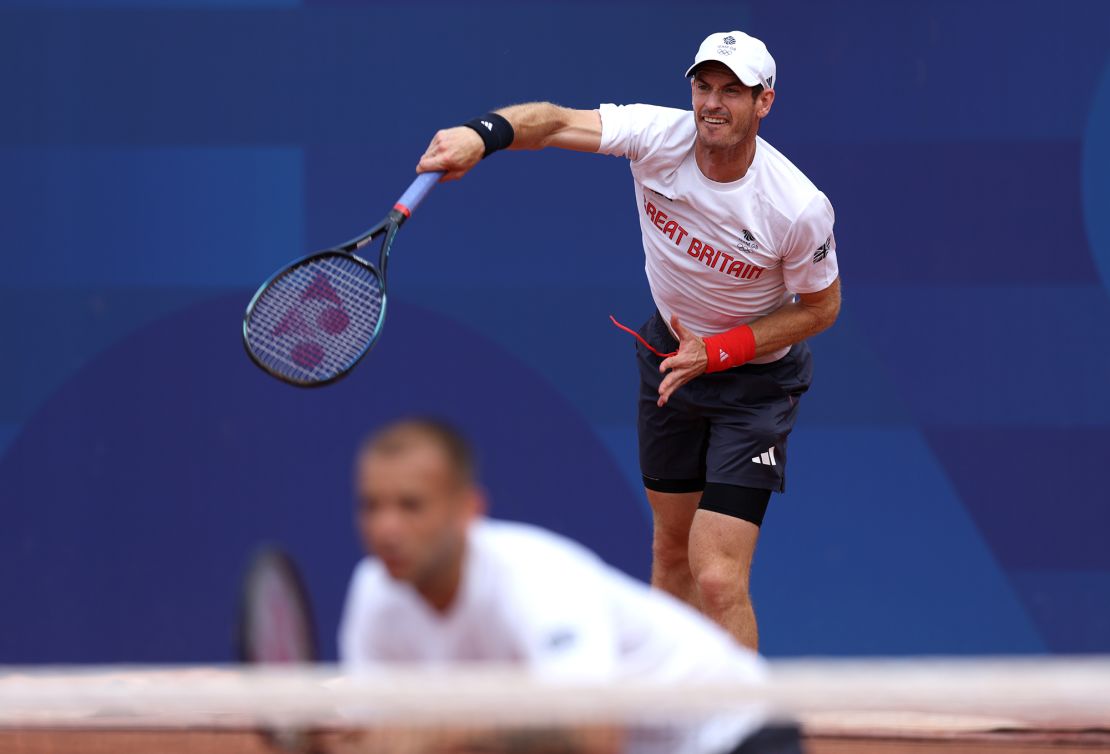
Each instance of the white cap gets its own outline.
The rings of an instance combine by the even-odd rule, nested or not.
[[[686,77],[690,77],[695,67],[704,62],[711,61],[718,61],[734,72],[741,82],[750,87],[761,85],[766,89],[774,89],[776,69],[774,60],[763,42],[740,31],[714,33],[703,41],[697,53],[694,63],[686,72]]]

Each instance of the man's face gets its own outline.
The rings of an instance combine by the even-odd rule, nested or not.
[[[464,547],[468,524],[477,512],[476,490],[456,477],[443,451],[432,443],[419,443],[400,450],[384,453],[371,450],[362,454],[356,468],[357,524],[364,546],[379,558],[393,578],[407,582],[419,589],[424,585],[437,582],[456,567]]]
[[[754,136],[758,120],[769,110],[769,102],[764,102],[765,91],[758,99],[753,99],[750,87],[742,83],[734,73],[722,64],[714,61],[699,66],[691,79],[693,112],[696,120],[698,139],[703,145],[711,149],[729,149]]]

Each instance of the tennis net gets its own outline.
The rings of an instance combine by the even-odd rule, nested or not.
[[[277,668],[187,667],[0,668],[0,752],[226,752],[450,752],[511,752],[605,754],[627,751],[682,751],[693,744],[680,736],[667,743],[670,732],[703,728],[712,721],[799,721],[814,754],[854,751],[930,751],[929,744],[951,751],[1110,751],[1110,657],[851,660],[797,660],[773,662],[769,680],[760,684],[663,684],[635,680],[593,683],[542,681],[507,668],[474,667],[433,670],[390,668],[353,678],[333,666],[289,666]]]

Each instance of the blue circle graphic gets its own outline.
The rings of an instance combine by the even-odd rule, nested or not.
[[[478,450],[492,515],[538,524],[574,537],[631,574],[647,574],[650,535],[636,496],[589,424],[546,381],[507,352],[454,320],[396,300],[380,344],[346,379],[325,388],[307,391],[279,383],[248,362],[238,334],[246,292],[211,299],[153,323],[98,354],[43,404],[0,460],[0,497],[7,515],[0,536],[5,568],[0,569],[0,603],[19,614],[0,631],[0,662],[222,662],[232,657],[238,583],[248,555],[265,542],[286,547],[304,568],[326,657],[335,657],[334,636],[348,576],[361,552],[353,529],[351,479],[353,451],[367,431],[402,416],[429,415],[448,419],[466,432]]]

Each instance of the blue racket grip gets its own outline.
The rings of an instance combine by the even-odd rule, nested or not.
[[[402,210],[407,216],[413,212],[443,175],[444,171],[421,173],[406,190],[396,204],[397,208]]]

